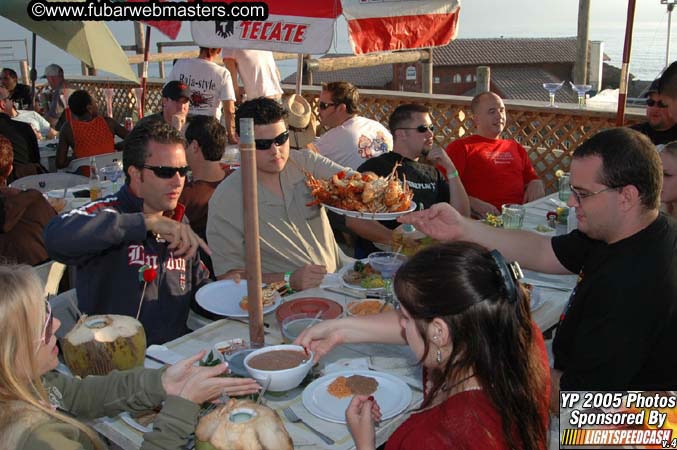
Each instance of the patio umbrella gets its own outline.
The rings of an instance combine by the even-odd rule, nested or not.
[[[20,25],[65,51],[86,64],[94,68],[115,74],[125,79],[138,83],[138,79],[130,67],[127,57],[105,23],[92,21],[36,21],[30,18],[27,13],[27,6],[30,0],[1,0],[0,5],[0,15]],[[35,67],[35,52],[33,58],[33,67]]]

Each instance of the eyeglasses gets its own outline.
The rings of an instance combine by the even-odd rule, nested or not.
[[[582,192],[575,188],[571,185],[568,185],[573,195],[577,202],[577,203],[581,204],[583,200],[587,198],[607,191],[620,189],[620,187],[608,187],[597,191],[591,192]]]
[[[665,104],[660,100],[656,101],[652,99],[647,99],[646,103],[648,107],[653,107],[655,106],[659,108],[665,108],[668,106]]]
[[[48,345],[50,341],[53,334],[53,320],[54,318],[52,314],[50,302],[46,300],[45,303],[45,311],[46,317],[44,327],[41,334],[40,342],[44,344],[44,345]]]
[[[334,103],[331,103],[319,102],[319,109],[321,110],[325,110],[331,106],[335,106],[338,104]]]
[[[257,150],[267,150],[272,147],[273,143],[277,146],[281,146],[288,141],[289,137],[289,131],[285,131],[272,139],[255,139],[255,145]]]
[[[177,172],[181,177],[185,177],[189,170],[188,166],[179,167],[161,166],[153,166],[143,165],[142,167],[146,169],[150,170],[159,178],[166,179],[170,179],[174,177]]]
[[[416,130],[420,133],[426,133],[427,131],[434,132],[434,126],[433,124],[427,125],[423,125],[423,124],[416,127],[402,127],[397,129],[402,129],[407,130],[409,129]]]

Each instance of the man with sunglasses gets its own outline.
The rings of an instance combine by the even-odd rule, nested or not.
[[[410,223],[436,239],[469,241],[496,248],[508,259],[518,261],[522,267],[546,273],[579,275],[578,282],[562,314],[553,344],[554,367],[552,371],[551,408],[559,410],[559,390],[672,390],[676,387],[677,359],[666,356],[673,355],[677,332],[677,222],[658,210],[662,181],[660,157],[647,136],[628,128],[616,128],[600,132],[585,142],[574,151],[571,167],[571,191],[567,206],[575,209],[579,228],[568,234],[551,238],[527,231],[498,229],[462,217],[451,208],[441,205],[400,218],[401,222]]]
[[[388,176],[397,165],[397,176],[401,181],[405,181],[414,194],[413,201],[416,205],[422,204],[426,209],[438,202],[450,203],[465,215],[469,214],[468,199],[464,188],[457,176],[455,166],[441,147],[435,145],[434,130],[428,108],[419,104],[405,104],[397,107],[389,118],[389,126],[394,138],[394,146],[393,151],[368,160],[359,167],[358,171],[363,172],[371,171],[380,176]],[[375,221],[346,217],[346,226],[359,236],[356,248],[356,257],[365,257],[370,253],[378,250],[372,243],[391,244],[393,231],[399,225],[395,220],[385,221]],[[439,166],[447,170],[447,178],[434,166]],[[423,159],[427,160],[430,164],[423,163]]]
[[[309,206],[314,200],[306,183],[306,172],[317,178],[329,178],[344,168],[309,150],[289,151],[289,134],[284,121],[286,113],[282,106],[272,99],[261,97],[243,103],[236,113],[236,126],[239,134],[239,123],[241,118],[252,118],[254,122],[258,192],[258,203],[261,261],[264,282],[286,281],[294,291],[319,286],[327,272],[333,272],[341,266],[341,253],[337,245],[324,208],[320,205]],[[219,279],[242,276],[245,264],[244,227],[244,212],[241,171],[237,171],[230,175],[218,186],[209,203],[207,230],[215,273]]]
[[[355,169],[370,158],[375,157],[393,149],[393,139],[391,133],[379,122],[357,115],[359,96],[358,89],[349,82],[332,82],[323,85],[319,100],[319,114],[321,124],[329,130],[314,141],[309,147],[342,166],[349,167]]]
[[[677,123],[671,117],[666,104],[662,100],[658,90],[659,79],[655,79],[651,84],[649,88],[644,95],[646,99],[646,113],[647,121],[634,125],[630,127],[648,136],[655,145],[664,144],[677,140]]]
[[[144,326],[148,344],[161,344],[185,334],[190,302],[198,288],[209,281],[209,272],[200,259],[198,247],[210,253],[205,243],[193,232],[184,215],[184,206],[178,203],[188,169],[185,152],[185,140],[175,129],[164,123],[133,129],[126,141],[122,157],[127,183],[116,193],[54,218],[45,228],[45,241],[50,258],[77,267],[76,287],[79,307],[85,314],[121,314],[135,317],[142,299],[139,319]],[[155,270],[156,276],[152,280],[145,282],[147,269]]]
[[[461,180],[467,191],[473,216],[484,218],[487,213],[496,215],[501,214],[501,206],[506,203],[521,204],[534,200],[545,195],[543,184],[533,168],[526,150],[515,141],[500,138],[506,123],[506,112],[502,99],[491,91],[477,94],[471,101],[472,118],[476,128],[476,135],[457,139],[446,148],[447,153],[456,166]]]

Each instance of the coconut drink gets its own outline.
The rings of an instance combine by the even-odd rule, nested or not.
[[[293,450],[293,445],[285,427],[276,412],[267,406],[259,405],[249,400],[241,400],[231,399],[224,405],[220,406],[201,418],[196,429],[196,450],[239,450],[258,449]]]
[[[114,370],[124,370],[143,365],[145,359],[146,339],[144,328],[140,322],[131,316],[111,315],[105,315],[83,316],[74,327],[61,341],[64,359],[66,364],[74,375],[82,377],[89,375],[104,375]]]

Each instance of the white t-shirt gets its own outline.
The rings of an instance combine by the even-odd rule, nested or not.
[[[18,110],[18,115],[12,118],[15,120],[27,123],[32,126],[36,130],[38,130],[43,137],[46,137],[50,130],[52,125],[48,122],[45,118],[35,111],[27,110]]]
[[[223,48],[221,57],[233,59],[237,62],[239,75],[244,85],[246,95],[248,100],[263,96],[268,97],[277,97],[282,95],[283,91],[280,85],[280,76],[273,55],[271,51],[236,49]]]
[[[195,59],[181,60],[177,61],[168,77],[167,81],[177,80],[187,85],[192,91],[191,99],[190,114],[203,115],[208,115],[220,120],[222,112],[222,101],[235,99],[231,76],[227,69],[213,62],[197,58]]]
[[[380,123],[364,117],[356,116],[329,130],[310,144],[314,146],[320,154],[343,166],[356,169],[366,160],[392,150],[393,146],[392,134]]]

